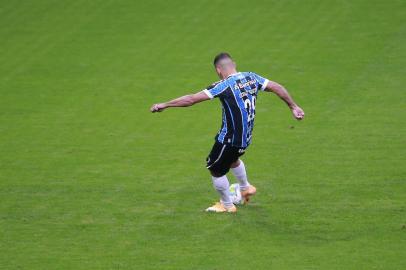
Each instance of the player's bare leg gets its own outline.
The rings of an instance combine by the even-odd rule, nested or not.
[[[220,195],[221,197],[220,202],[215,203],[213,206],[207,208],[206,210],[207,212],[226,213],[235,213],[237,210],[230,197],[229,184],[229,182],[225,174],[221,176],[213,172],[211,172],[212,176],[213,184],[214,187]]]
[[[232,163],[230,167],[234,175],[237,179],[239,183],[240,187],[241,194],[242,198],[243,196],[244,204],[246,204],[249,202],[251,196],[255,195],[256,191],[256,188],[248,182],[245,166],[242,160],[238,159],[238,160]]]

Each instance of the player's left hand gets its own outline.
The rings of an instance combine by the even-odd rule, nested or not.
[[[303,110],[298,106],[294,106],[291,110],[294,117],[298,120],[302,120],[304,118],[304,114],[305,115]]]
[[[161,112],[166,108],[165,104],[161,103],[160,104],[156,104],[152,105],[152,108],[151,106],[150,110],[152,113],[157,112]]]

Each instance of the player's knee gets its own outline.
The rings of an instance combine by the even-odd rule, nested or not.
[[[215,177],[221,177],[225,174],[222,174],[222,173],[211,170],[209,170],[212,176]]]
[[[240,164],[240,159],[238,159],[230,165],[230,168],[235,168],[239,166]]]

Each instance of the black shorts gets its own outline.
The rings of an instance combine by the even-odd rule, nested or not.
[[[245,148],[241,148],[235,147],[229,144],[222,144],[216,140],[215,144],[214,144],[210,153],[206,160],[207,162],[207,168],[211,171],[220,176],[224,175],[228,173],[230,169],[230,165],[236,161],[241,156],[245,153]]]

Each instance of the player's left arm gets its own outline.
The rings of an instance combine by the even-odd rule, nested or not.
[[[210,98],[204,91],[200,91],[200,92],[193,94],[186,95],[172,100],[167,102],[155,104],[150,108],[150,111],[154,113],[155,112],[161,112],[167,108],[172,107],[188,107],[200,102],[205,101],[210,99]]]
[[[288,92],[285,87],[278,83],[273,81],[268,81],[266,86],[264,90],[269,92],[273,92],[277,95],[288,105],[291,110],[294,117],[298,120],[302,120],[304,117],[304,112],[296,103],[293,99]]]

